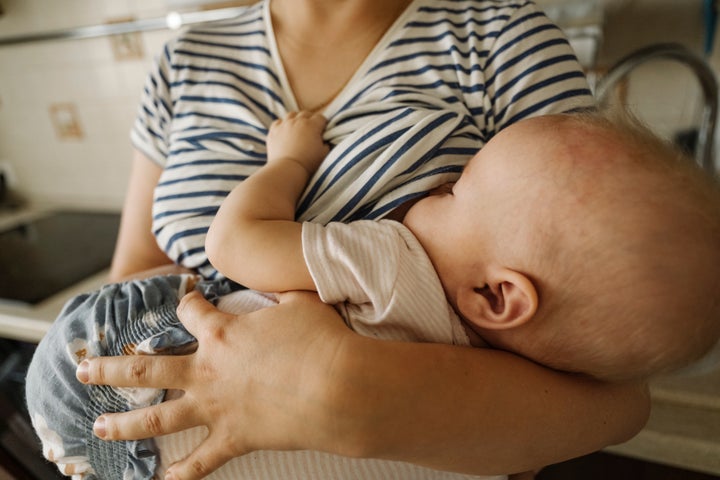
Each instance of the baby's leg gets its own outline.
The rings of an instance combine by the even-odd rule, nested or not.
[[[79,479],[151,479],[158,460],[151,441],[105,442],[92,435],[92,424],[101,413],[126,411],[160,402],[165,392],[161,390],[82,385],[75,377],[76,366],[86,357],[132,354],[177,353],[194,346],[195,340],[178,321],[175,310],[179,299],[194,282],[192,275],[158,277],[105,286],[100,291],[80,296],[70,301],[39,345],[29,368],[26,383],[27,404],[33,425],[42,442],[44,457],[57,464],[61,472]]]

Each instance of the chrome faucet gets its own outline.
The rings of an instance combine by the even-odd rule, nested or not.
[[[702,57],[694,53],[682,45],[670,43],[651,45],[628,55],[615,64],[599,82],[596,89],[596,96],[601,104],[605,101],[607,96],[614,86],[634,69],[647,61],[655,59],[663,59],[674,60],[684,64],[689,67],[699,81],[704,98],[703,111],[695,148],[695,159],[701,166],[713,175],[717,174],[714,156],[714,141],[718,110],[718,84],[714,73]]]

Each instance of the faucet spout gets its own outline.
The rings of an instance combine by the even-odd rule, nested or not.
[[[657,59],[664,59],[677,61],[687,66],[694,74],[698,80],[703,94],[703,108],[695,152],[695,159],[701,166],[713,175],[717,174],[714,155],[714,140],[718,111],[718,84],[714,73],[702,57],[694,53],[682,45],[673,43],[650,45],[632,53],[618,61],[599,82],[596,89],[596,96],[601,103],[605,100],[612,88],[637,67],[650,60]]]

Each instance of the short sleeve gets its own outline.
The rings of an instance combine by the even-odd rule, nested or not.
[[[398,253],[402,240],[395,229],[385,227],[382,223],[370,221],[358,221],[347,224],[333,222],[324,226],[320,224],[307,222],[303,223],[302,243],[305,260],[322,301],[331,304],[346,302],[357,304],[371,303],[378,310],[383,310],[392,296],[394,286],[398,273]]]
[[[486,82],[486,119],[489,132],[496,133],[506,126],[525,118],[540,115],[567,112],[594,107],[595,103],[584,74],[572,48],[561,30],[556,26],[533,3],[527,3],[514,10],[499,33],[489,52],[484,70]]]
[[[305,259],[320,296],[324,302],[336,305],[350,327],[361,335],[393,340],[468,345],[469,340],[459,319],[448,303],[439,279],[421,245],[408,229],[398,222],[387,220],[378,221],[357,221],[349,224],[331,223],[326,226],[313,223],[303,223],[303,247]]]
[[[164,166],[168,155],[169,131],[173,115],[172,108],[172,101],[170,88],[172,67],[171,66],[171,44],[167,44],[162,53],[154,62],[152,69],[148,75],[143,89],[136,119],[131,132],[131,139],[133,146],[159,165]]]

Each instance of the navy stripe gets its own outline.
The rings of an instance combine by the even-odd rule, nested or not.
[[[576,57],[572,54],[553,57],[533,65],[509,81],[503,86],[497,89],[496,94],[498,96],[503,95],[510,89],[515,87],[518,83],[522,81],[525,76],[529,74],[548,67],[551,67],[563,62],[572,62],[576,61]],[[579,71],[569,72],[573,78],[582,78],[584,77],[583,73]]]
[[[141,107],[146,116],[150,118],[155,118],[155,113],[149,109],[148,108],[147,106],[143,105]]]
[[[385,68],[396,64],[427,57],[446,57],[450,53],[455,54],[463,58],[468,59],[473,55],[475,55],[479,58],[484,58],[488,56],[489,52],[485,50],[480,51],[473,47],[466,51],[462,51],[459,47],[453,45],[445,51],[425,51],[404,55],[386,60],[378,63],[368,71],[371,72]]]
[[[258,36],[265,37],[265,32],[260,30],[247,31],[239,32],[230,32],[211,30],[194,30],[193,32],[194,34],[210,36],[221,37],[239,37]]]
[[[211,54],[195,52],[188,50],[183,50],[179,49],[175,51],[177,54],[191,57],[216,60],[247,68],[253,70],[261,71],[271,76],[275,82],[279,84],[280,80],[273,70],[266,66],[261,64],[246,61],[231,57],[215,54]]]
[[[244,159],[235,159],[231,160],[225,159],[202,159],[198,160],[193,160],[169,165],[165,168],[168,170],[189,167],[204,165],[234,165],[240,167],[248,166],[259,167],[265,164],[265,161],[256,161]]]
[[[229,70],[217,68],[200,67],[188,65],[172,65],[172,68],[179,71],[181,70],[185,70],[202,73],[217,73],[230,76],[242,83],[267,95],[277,102],[281,104],[283,103],[280,96],[277,93],[261,83],[252,81]],[[203,85],[204,82],[197,82],[196,85]],[[173,83],[170,87],[175,87],[177,83]]]
[[[553,84],[562,82],[567,80],[583,78],[583,74],[580,72],[568,72],[547,79],[541,82],[538,82],[521,91],[517,92],[512,98],[514,102],[526,97],[539,90],[547,87]],[[496,120],[501,122],[506,114],[509,107],[507,107],[496,115]],[[584,90],[585,93],[590,93],[590,90]]]
[[[325,194],[330,190],[355,167],[360,160],[367,157],[389,145],[403,135],[407,128],[382,136],[368,147],[358,151],[351,157],[347,157],[341,162],[345,165],[332,177],[328,183],[317,196],[321,196]],[[311,200],[315,198],[308,195],[303,203],[298,210],[302,212]],[[319,180],[311,191],[313,193],[321,188]],[[329,168],[323,177],[327,176],[331,173]],[[341,160],[339,158],[334,164],[339,164]],[[371,135],[366,136],[371,138]]]
[[[202,227],[200,228],[190,229],[179,232],[171,236],[164,248],[165,251],[170,251],[174,243],[179,240],[188,236],[203,235],[207,234],[208,227]],[[156,235],[160,232],[156,231],[155,233]]]
[[[481,8],[472,6],[460,9],[455,9],[447,7],[432,7],[424,6],[418,9],[419,11],[428,13],[457,14],[463,15],[469,12],[484,13],[493,10],[503,10],[507,8],[512,8],[512,9],[524,7],[531,2],[514,3],[514,4],[504,2],[498,5],[493,5]]]
[[[410,140],[406,145],[412,146],[421,141],[424,137],[428,136],[437,128],[441,125],[457,117],[457,114],[450,112],[439,117],[424,127],[410,139]],[[426,153],[419,158],[406,169],[401,175],[406,175],[410,174],[432,158],[438,146],[446,141],[446,138],[440,138],[437,143],[427,150]]]
[[[509,19],[510,15],[501,15],[488,19],[483,19],[479,20],[474,18],[469,18],[462,22],[454,22],[448,18],[443,18],[431,21],[417,21],[406,23],[406,28],[428,28],[448,24],[458,29],[462,29],[472,25],[479,26],[484,26],[499,21],[504,21]]]
[[[444,148],[438,148],[436,151],[436,156],[445,156],[456,155],[460,156],[469,157],[474,156],[478,151],[480,147],[478,146],[477,148],[452,147]],[[486,141],[479,137],[474,137],[479,146],[480,145]]]
[[[493,75],[487,79],[487,83],[493,83],[497,75],[513,67],[518,64],[527,63],[527,55],[536,54],[540,51],[561,45],[567,45],[564,39],[553,39],[536,45],[525,55],[521,54],[509,60],[500,66],[496,68]],[[561,55],[546,59],[539,63],[531,63],[531,67],[525,70],[529,72],[538,70],[543,67],[555,64],[561,61],[575,61],[577,57],[571,54]],[[508,83],[513,86],[519,81],[516,78]]]
[[[343,206],[333,218],[336,221],[341,221],[348,215],[367,194],[369,189],[379,181],[384,175],[387,170],[399,160],[405,158],[404,154],[433,130],[450,119],[455,117],[455,113],[448,113],[443,115],[418,131],[384,164],[377,169],[366,184]],[[402,174],[406,174],[410,171],[416,169],[421,161],[417,161]],[[427,161],[427,156],[422,159]]]
[[[495,50],[492,56],[488,57],[487,62],[489,64],[493,63],[496,57],[502,54],[507,50],[513,48],[520,43],[528,40],[528,38],[537,34],[548,31],[558,31],[557,27],[551,24],[542,24],[538,26],[523,32],[508,42],[503,44],[501,47]],[[532,44],[534,46],[521,52],[514,58],[521,57],[526,59],[532,54],[542,49],[539,45]],[[527,16],[517,20],[517,23],[523,23],[539,16],[537,15],[533,15]],[[562,43],[568,43],[561,37],[559,37]],[[505,30],[501,33],[504,33],[508,30]]]
[[[188,136],[178,138],[178,141],[180,141],[196,143],[207,140],[218,141],[221,139],[229,139],[246,140],[259,145],[264,145],[263,140],[249,134],[230,132],[209,132],[201,134]]]
[[[160,70],[158,74],[165,90],[168,91],[170,90],[170,85],[164,71]],[[171,116],[173,110],[169,104],[162,98],[155,101],[159,101],[163,108],[164,112],[167,116]]]
[[[214,86],[219,86],[227,88],[241,94],[257,109],[268,115],[274,120],[276,117],[274,113],[270,111],[266,103],[259,101],[253,97],[248,95],[245,91],[232,83],[217,81],[204,81],[200,82],[187,79],[182,81],[177,82],[172,86],[177,87],[181,85],[199,86],[203,87]]]
[[[268,58],[272,53],[265,47],[260,45],[226,44],[215,42],[205,41],[186,37],[181,39],[179,43],[185,43],[198,46],[232,50],[235,51],[252,51],[264,53]]]
[[[399,114],[376,126],[345,149],[346,152],[352,152],[357,149],[360,145],[382,132],[391,125],[401,122],[402,119],[411,113],[411,109],[403,109]],[[340,157],[334,162],[322,173],[314,184],[309,188],[304,201],[299,204],[298,208],[298,212],[304,212],[308,207],[310,202],[316,198],[322,183],[324,183],[333,169],[343,161],[342,156],[338,156]],[[356,163],[358,158],[362,158],[386,144],[381,140],[358,152],[348,161],[341,173],[346,171]],[[337,174],[330,183],[332,184],[338,178]],[[323,192],[327,190],[326,187]]]
[[[498,36],[500,32],[488,32],[484,34],[480,34],[476,32],[471,32],[466,36],[462,36],[455,33],[455,32],[450,31],[431,36],[418,37],[396,40],[389,45],[393,47],[423,43],[434,43],[449,37],[451,37],[462,43],[467,43],[472,37],[478,40],[482,40],[486,38],[494,38]]]
[[[153,215],[153,219],[159,219],[170,216],[181,215],[193,214],[194,217],[210,216],[214,217],[218,211],[219,207],[198,207],[198,208],[171,210],[165,211],[155,215]]]
[[[150,127],[147,127],[147,134],[148,132],[150,136],[163,141],[165,140],[165,136],[160,133],[156,132],[155,130]]]
[[[210,180],[213,181],[234,181],[239,182],[246,179],[247,175],[216,174],[215,174],[202,174],[179,179],[162,181],[158,183],[158,188],[181,183],[186,183]]]
[[[408,194],[404,196],[398,198],[379,208],[367,213],[364,218],[370,220],[374,220],[379,219],[386,215],[400,206],[409,201],[422,196],[425,195],[423,192],[415,192],[417,193]]]
[[[373,219],[378,219],[384,216],[406,202],[426,195],[425,191],[421,191],[409,194],[408,194],[398,198],[381,207],[377,208],[370,212],[367,212],[362,218]],[[464,163],[461,165],[450,165],[435,169],[410,179],[406,182],[402,183],[399,188],[406,186],[424,179],[436,176],[439,174],[450,173],[461,174],[464,168]]]
[[[204,259],[205,250],[204,246],[200,246],[202,247],[197,247],[189,249],[178,256],[176,262],[181,263],[186,259],[191,256],[202,254]],[[205,260],[199,264],[194,267],[197,269],[204,268],[211,265],[208,260]]]
[[[575,97],[587,96],[591,92],[587,89],[576,89],[574,90],[566,91],[548,98],[542,101],[528,107],[507,120],[507,124],[512,124],[535,113],[548,106],[559,101]]]
[[[169,201],[175,200],[192,198],[211,197],[218,197],[223,198],[227,196],[230,192],[230,190],[205,190],[201,191],[183,192],[160,196],[155,197],[155,202],[159,203]]]

